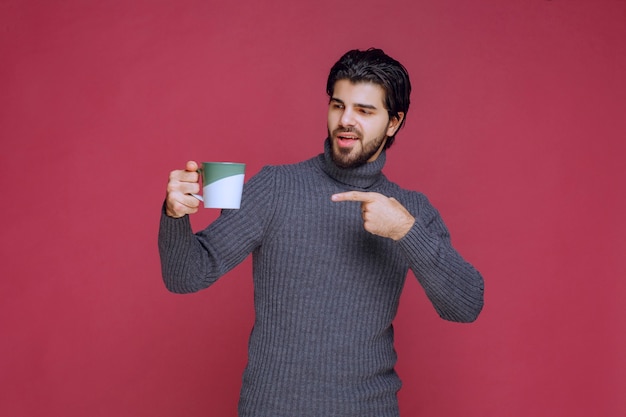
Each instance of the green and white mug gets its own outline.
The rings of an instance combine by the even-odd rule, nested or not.
[[[197,171],[202,175],[203,195],[191,194],[195,197],[202,201],[205,208],[236,209],[240,208],[245,172],[245,163],[225,162],[203,162],[201,168]]]

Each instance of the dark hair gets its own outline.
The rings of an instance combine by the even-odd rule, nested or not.
[[[335,83],[340,80],[346,79],[353,83],[366,82],[374,83],[382,87],[385,92],[385,106],[390,118],[398,117],[401,111],[405,116],[396,132],[403,126],[410,103],[411,86],[407,70],[399,62],[385,54],[381,49],[370,48],[364,51],[352,50],[344,54],[334,65],[331,69],[328,77],[326,91],[332,99]],[[395,139],[395,135],[387,139],[385,149],[389,148]]]

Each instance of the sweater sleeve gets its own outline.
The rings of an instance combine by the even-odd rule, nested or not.
[[[266,167],[245,183],[240,210],[223,210],[218,218],[205,229],[194,234],[190,224],[189,216],[175,219],[167,216],[162,208],[158,239],[163,281],[169,291],[177,293],[197,292],[210,286],[219,278],[239,264],[260,244],[272,215],[272,201],[274,193],[272,167]]]
[[[476,320],[484,305],[484,282],[481,274],[456,251],[452,245],[448,230],[437,210],[427,201],[426,197],[419,194],[419,207],[414,226],[398,243],[409,260],[409,265],[440,317],[446,320],[458,322],[471,322]]]

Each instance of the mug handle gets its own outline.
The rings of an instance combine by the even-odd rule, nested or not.
[[[204,200],[202,196],[198,194],[190,193],[190,195],[194,197],[200,201],[204,202]]]
[[[204,202],[204,200],[202,196],[198,194],[190,193],[190,195],[194,197],[199,200],[199,201]],[[200,180],[203,176],[202,169],[202,167],[201,167],[197,169],[197,171],[200,175]]]

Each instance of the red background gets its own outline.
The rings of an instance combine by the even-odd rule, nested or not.
[[[160,209],[168,173],[189,159],[246,161],[251,176],[264,165],[296,162],[321,152],[326,126],[325,80],[330,66],[347,49],[378,46],[405,64],[412,76],[414,91],[406,125],[388,155],[386,175],[405,187],[424,191],[443,214],[458,250],[482,272],[486,281],[486,306],[480,319],[470,326],[440,321],[413,277],[409,276],[396,325],[402,416],[455,417],[515,416],[626,417],[625,257],[626,2],[619,0],[452,1],[446,0],[272,2],[160,1],[69,1],[1,0],[0,5],[0,189],[2,193],[0,208],[0,416],[234,416],[253,312],[249,260],[205,292],[183,296],[167,293],[161,282],[156,240]],[[213,219],[215,212],[207,209],[192,219],[197,229]]]

